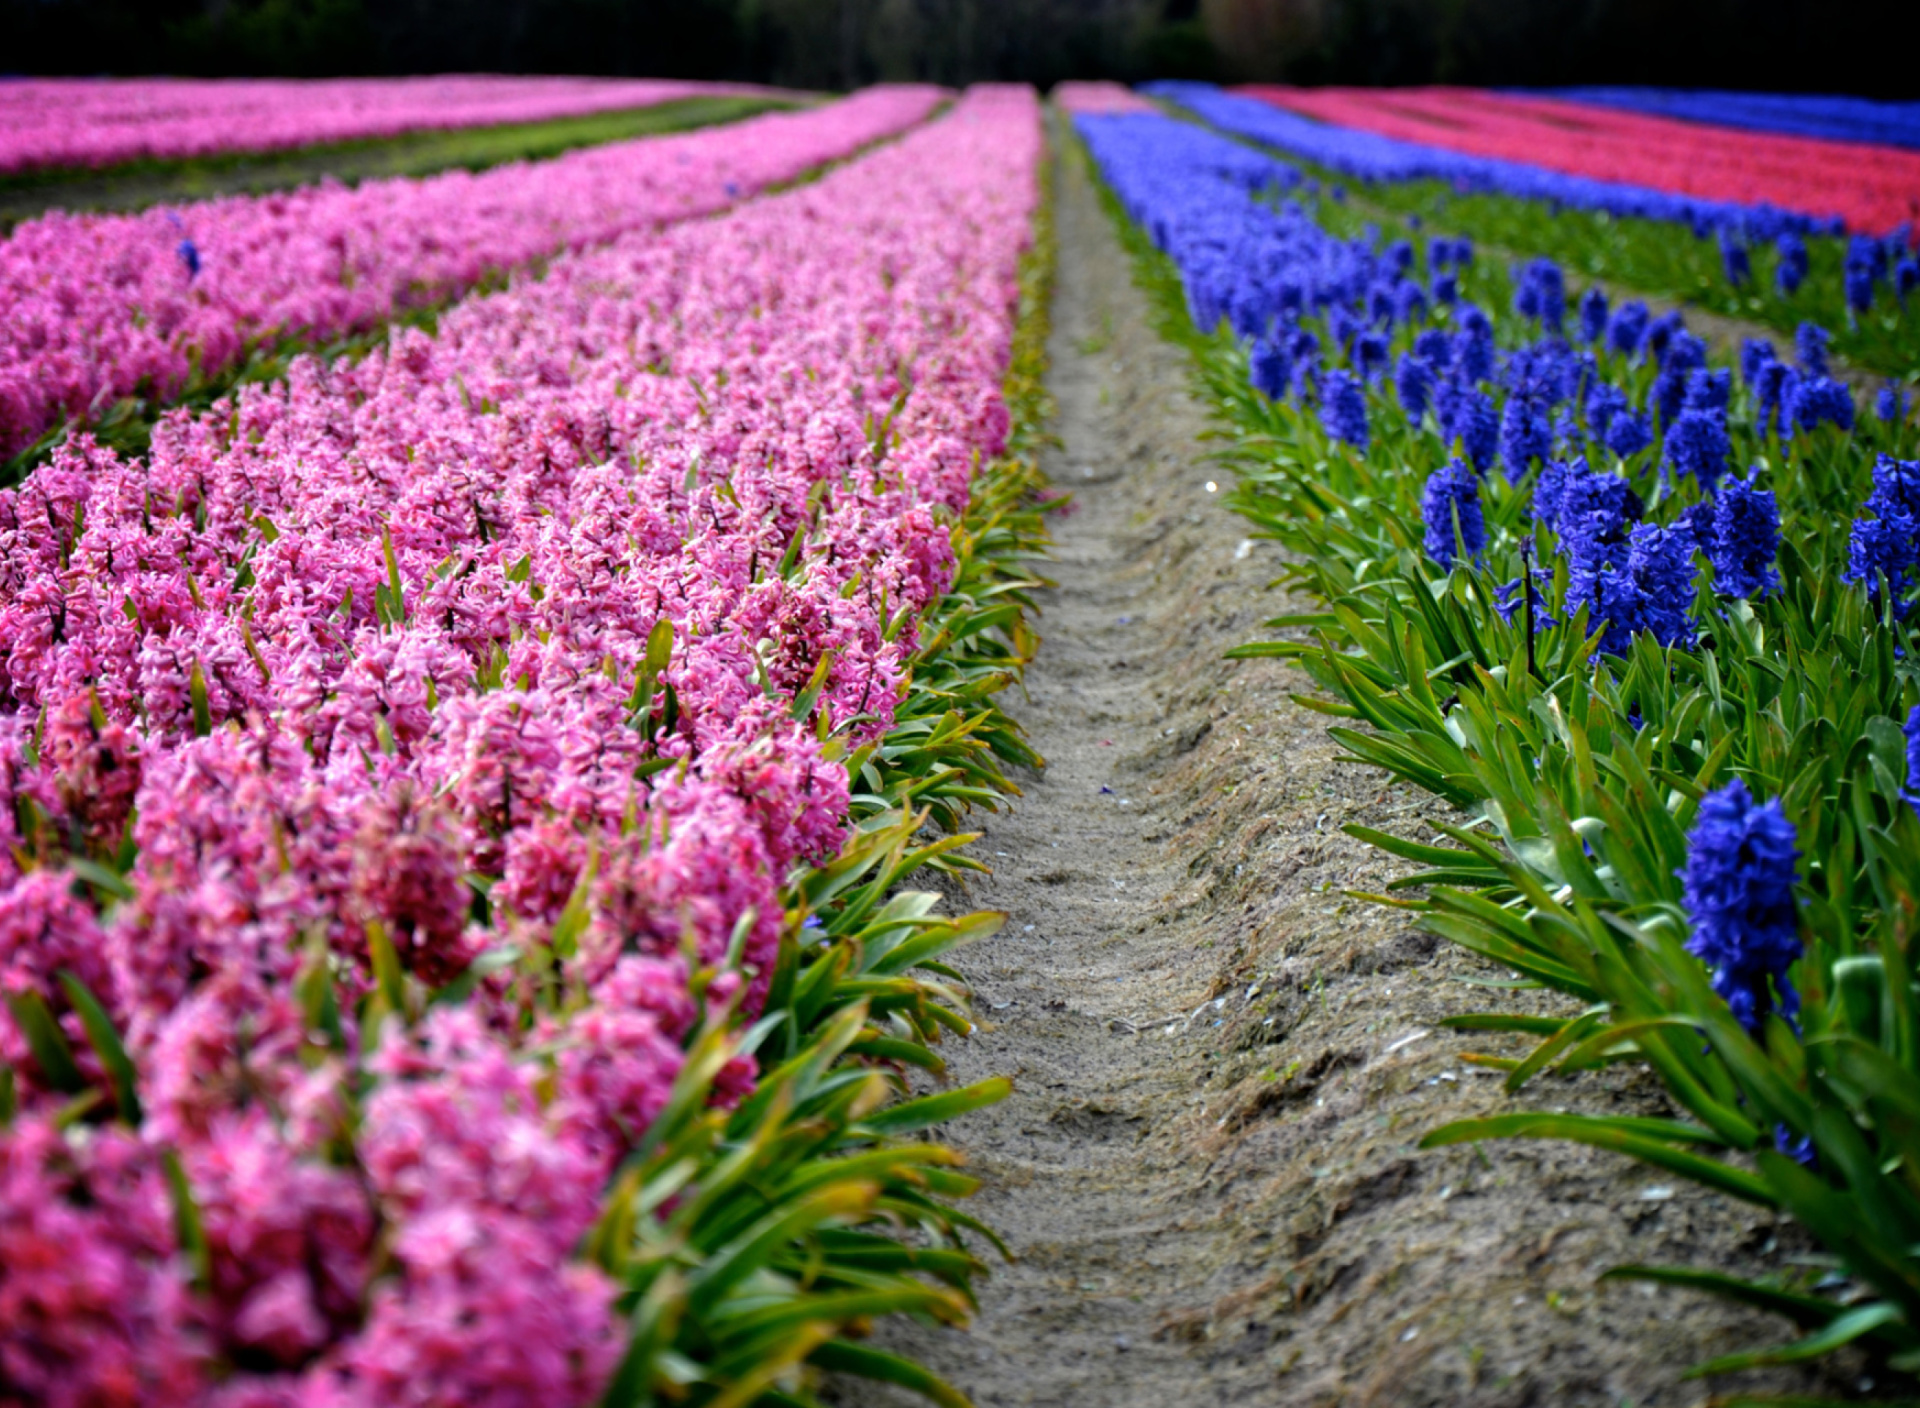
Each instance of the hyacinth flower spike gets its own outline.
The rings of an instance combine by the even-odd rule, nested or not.
[[[1743,781],[1736,779],[1702,799],[1682,870],[1683,903],[1694,930],[1685,947],[1712,970],[1712,985],[1747,1032],[1759,1038],[1767,1015],[1776,1011],[1791,1023],[1799,1011],[1799,996],[1787,974],[1805,950],[1798,934],[1798,908],[1794,893],[1799,855],[1796,829],[1786,817],[1778,799],[1756,804]]]
[[[1484,549],[1486,537],[1483,510],[1479,498],[1480,476],[1457,456],[1429,477],[1422,494],[1422,514],[1425,527],[1424,546],[1428,556],[1444,570],[1451,570],[1461,551],[1474,558]]]
[[[1908,804],[1920,813],[1920,705],[1916,705],[1911,711],[1904,726],[1904,736],[1906,745],[1907,779],[1901,795]]]

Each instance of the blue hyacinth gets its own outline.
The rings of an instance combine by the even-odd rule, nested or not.
[[[1496,587],[1493,605],[1504,621],[1510,626],[1525,604],[1527,597],[1527,576],[1522,575]],[[1552,583],[1552,572],[1537,567],[1531,574],[1533,586],[1533,630],[1535,634],[1560,623],[1547,607],[1547,596]]]
[[[1292,363],[1287,351],[1271,337],[1261,339],[1254,344],[1249,360],[1250,380],[1254,387],[1270,398],[1277,401],[1284,398],[1290,386],[1292,374]]]
[[[1649,310],[1643,302],[1634,301],[1624,304],[1611,315],[1606,330],[1607,342],[1613,350],[1627,354],[1636,353],[1641,347],[1649,327]]]
[[[1584,410],[1588,431],[1595,439],[1603,442],[1613,419],[1618,415],[1631,410],[1631,403],[1625,392],[1608,382],[1596,382],[1587,393]]]
[[[1386,335],[1376,330],[1359,335],[1354,341],[1352,359],[1354,367],[1370,382],[1386,369],[1389,356],[1389,345]]]
[[[1365,305],[1367,322],[1378,325],[1390,326],[1394,317],[1395,295],[1391,284],[1375,283],[1367,291]]]
[[[1552,451],[1552,436],[1545,413],[1540,406],[1529,398],[1517,395],[1508,400],[1501,421],[1497,449],[1509,482],[1516,482],[1526,474],[1534,459],[1546,460]]]
[[[1675,520],[1675,527],[1684,531],[1691,537],[1698,550],[1710,552],[1714,541],[1715,504],[1711,499],[1688,506],[1681,510]]]
[[[1480,309],[1469,306],[1460,317],[1460,333],[1456,341],[1455,357],[1457,367],[1463,378],[1470,384],[1488,380],[1493,372],[1495,357],[1494,332],[1490,321]]]
[[[1791,430],[1784,414],[1787,399],[1797,387],[1798,376],[1787,364],[1773,360],[1761,367],[1755,381],[1754,389],[1759,412],[1758,427],[1764,433],[1774,426],[1776,412],[1780,412],[1780,430],[1789,435]]]
[[[1803,378],[1786,405],[1795,430],[1812,430],[1823,424],[1833,424],[1844,430],[1852,430],[1855,419],[1855,409],[1850,389],[1843,382],[1827,377]]]
[[[1716,590],[1726,596],[1760,599],[1779,589],[1780,579],[1774,564],[1779,545],[1779,514],[1774,492],[1754,487],[1753,473],[1744,480],[1734,476],[1721,489],[1712,510],[1712,535],[1708,552],[1714,571]]]
[[[1586,607],[1588,631],[1601,630],[1600,652],[1619,656],[1630,649],[1633,631],[1641,613],[1641,597],[1625,570],[1611,561],[1611,555],[1599,549],[1592,538],[1578,531],[1565,540],[1569,559],[1569,583],[1565,605],[1570,616]],[[1580,527],[1573,515],[1562,515],[1562,529]]]
[[[1885,245],[1871,236],[1855,234],[1850,240],[1843,268],[1843,276],[1849,312],[1855,314],[1867,312],[1872,306],[1875,288],[1887,275],[1887,254]]]
[[[1571,406],[1562,405],[1554,411],[1551,424],[1552,438],[1557,453],[1578,454],[1584,449],[1586,436],[1579,418]]]
[[[1431,366],[1424,358],[1411,353],[1403,353],[1398,360],[1395,377],[1396,392],[1409,421],[1417,424],[1425,414],[1431,402],[1434,376]]]
[[[1809,375],[1819,377],[1828,375],[1829,369],[1828,354],[1830,335],[1824,327],[1810,321],[1802,321],[1796,330],[1795,337],[1796,355],[1801,369]]]
[[[1894,424],[1905,420],[1911,400],[1897,382],[1890,381],[1877,392],[1875,403],[1876,417],[1884,423]]]
[[[1399,323],[1412,324],[1423,321],[1427,313],[1427,297],[1420,285],[1409,280],[1403,280],[1395,287],[1393,316]]]
[[[1907,776],[1902,796],[1916,811],[1920,811],[1920,705],[1916,705],[1910,713],[1904,727],[1906,746]]]
[[[1796,234],[1786,232],[1777,239],[1778,262],[1775,273],[1776,283],[1782,295],[1791,297],[1803,283],[1809,270],[1809,255],[1804,240]]]
[[[1920,260],[1908,256],[1898,263],[1894,271],[1894,285],[1896,294],[1904,311],[1906,296],[1920,286]]]
[[[1605,436],[1608,449],[1622,459],[1627,459],[1647,448],[1655,440],[1651,420],[1645,413],[1623,411],[1610,419]]]
[[[1689,645],[1693,638],[1693,559],[1695,544],[1691,531],[1641,523],[1629,533],[1628,574],[1639,597],[1639,614],[1634,628],[1649,631],[1662,646]]]
[[[1565,287],[1563,274],[1559,266],[1550,259],[1538,258],[1528,262],[1521,270],[1513,300],[1514,311],[1524,317],[1539,320],[1545,328],[1557,332],[1563,324],[1565,312]]]
[[[1777,799],[1756,805],[1742,780],[1737,779],[1702,798],[1682,871],[1683,902],[1694,930],[1685,947],[1712,970],[1712,986],[1749,1034],[1759,1035],[1767,1015],[1776,1010],[1791,1021],[1799,1010],[1799,999],[1787,972],[1802,953],[1794,888],[1798,861],[1797,834]]]
[[[1651,321],[1647,328],[1644,347],[1658,365],[1664,366],[1668,350],[1676,335],[1685,331],[1684,319],[1678,310],[1673,310]]]
[[[1413,353],[1436,371],[1444,369],[1451,364],[1453,357],[1453,340],[1445,330],[1438,328],[1427,328],[1419,333],[1414,340]]]
[[[1692,411],[1715,411],[1724,414],[1731,404],[1732,374],[1729,369],[1696,369],[1688,374],[1682,409]]]
[[[1683,329],[1675,332],[1666,349],[1651,395],[1651,408],[1657,412],[1659,422],[1663,427],[1671,424],[1680,411],[1686,396],[1691,372],[1706,367],[1706,347],[1698,338]]]
[[[1604,334],[1608,323],[1609,313],[1608,301],[1604,293],[1598,287],[1592,287],[1583,295],[1578,305],[1581,340],[1588,343],[1597,342]]]
[[[1738,288],[1750,281],[1752,274],[1750,258],[1746,246],[1740,242],[1727,229],[1723,228],[1718,235],[1724,270],[1730,283]]]
[[[194,241],[189,238],[180,240],[176,248],[177,255],[186,268],[190,279],[196,277],[201,270],[201,256]]]
[[[1907,614],[1905,598],[1920,566],[1920,461],[1899,461],[1882,453],[1873,468],[1873,489],[1863,508],[1868,516],[1855,519],[1850,530],[1849,563],[1842,580],[1865,586],[1877,599],[1883,579],[1889,586],[1897,615]]]
[[[1588,470],[1578,461],[1564,466],[1560,481],[1559,497],[1554,501],[1557,518],[1574,520],[1577,526],[1560,525],[1563,538],[1582,537],[1603,548],[1624,544],[1629,530],[1644,509],[1628,480],[1619,475]]]
[[[1843,270],[1844,291],[1850,314],[1857,314],[1869,311],[1873,303],[1874,283],[1871,274],[1864,266],[1848,263]]]
[[[1444,431],[1449,444],[1458,439],[1467,458],[1476,470],[1484,474],[1493,464],[1498,448],[1499,420],[1492,400],[1484,391],[1468,390],[1452,399]]]
[[[1348,372],[1333,370],[1324,374],[1321,387],[1321,419],[1323,427],[1331,437],[1364,452],[1369,445],[1369,431],[1364,391],[1360,382]]]
[[[1742,340],[1740,364],[1743,383],[1751,387],[1756,384],[1764,368],[1777,360],[1777,353],[1771,341],[1764,338],[1746,338]]]
[[[1531,501],[1531,514],[1536,521],[1550,528],[1556,525],[1564,495],[1566,481],[1572,467],[1564,460],[1556,458],[1546,461],[1534,486]]]
[[[1434,275],[1431,281],[1431,291],[1433,302],[1442,305],[1453,305],[1459,302],[1459,295],[1457,278],[1452,272],[1441,272]]]
[[[1429,476],[1422,494],[1422,512],[1425,525],[1424,547],[1427,553],[1441,568],[1450,570],[1457,558],[1455,522],[1458,518],[1457,544],[1470,556],[1477,556],[1485,545],[1484,517],[1479,497],[1479,476],[1457,457]]]
[[[1685,410],[1677,417],[1666,433],[1664,445],[1666,461],[1675,473],[1692,477],[1708,492],[1712,491],[1725,470],[1732,449],[1722,412],[1706,410]]]

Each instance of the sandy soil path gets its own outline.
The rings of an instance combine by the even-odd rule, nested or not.
[[[1461,1050],[1513,1051],[1500,1037],[1457,1037],[1434,1024],[1450,1012],[1502,1006],[1561,1011],[1558,999],[1464,987],[1461,979],[1501,975],[1340,891],[1381,888],[1398,864],[1338,831],[1349,820],[1415,835],[1432,801],[1337,758],[1320,718],[1289,700],[1309,682],[1277,662],[1221,659],[1288,604],[1267,589],[1278,559],[1208,492],[1204,414],[1188,395],[1185,355],[1153,335],[1128,262],[1076,158],[1058,164],[1060,260],[1052,360],[1061,444],[1048,469],[1079,505],[1058,523],[1040,654],[1017,714],[1050,764],[974,850],[996,871],[956,899],[1009,912],[1007,928],[960,958],[977,990],[981,1031],[948,1052],[957,1080],[1011,1074],[1014,1097],[945,1131],[989,1182],[972,1209],[1003,1232],[1020,1257],[987,1282],[972,1330],[886,1332],[986,1405],[1185,1408],[1216,1404],[1692,1405],[1708,1395],[1679,1375],[1702,1357],[1784,1339],[1790,1327],[1688,1294],[1595,1281],[1600,1270],[1625,1261],[1708,1263],[1752,1274],[1808,1249],[1788,1226],[1615,1157],[1550,1143],[1417,1152],[1419,1135],[1448,1119],[1515,1107],[1496,1079],[1459,1061]],[[1650,1076],[1618,1070],[1530,1088],[1522,1104],[1588,1110],[1664,1110]],[[849,1383],[839,1401],[862,1408],[909,1401]],[[1714,1387],[1813,1387],[1808,1380],[1750,1377]]]

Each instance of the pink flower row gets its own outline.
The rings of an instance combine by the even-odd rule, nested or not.
[[[574,1405],[595,1399],[624,1346],[610,1282],[571,1256],[614,1167],[661,1109],[695,1015],[693,968],[755,1011],[778,940],[780,882],[840,845],[850,797],[840,754],[888,730],[921,614],[951,583],[950,528],[979,461],[1002,451],[1009,421],[1002,394],[1042,144],[1031,91],[987,88],[932,125],[815,182],[706,222],[631,234],[447,314],[434,337],[408,329],[356,366],[300,360],[285,384],[252,386],[204,416],[171,415],[140,462],[77,441],[0,500],[0,981],[0,1055],[13,1069],[22,1109],[0,1138],[0,1383],[44,1404]],[[131,1050],[144,1122],[55,1124],[62,1097],[16,1018],[38,1002],[62,1032],[86,1081],[108,1088],[62,971],[97,994]],[[353,1018],[386,943],[420,985],[478,976],[472,998],[387,1027],[370,1062]],[[198,1205],[207,1251],[197,1277],[175,1230],[164,1155],[176,1157]],[[667,621],[674,646],[657,688],[646,681],[648,640]],[[554,958],[478,972],[477,956],[508,951]],[[751,1088],[743,1060],[723,1080],[723,1099]]]
[[[1121,84],[1110,81],[1065,81],[1056,85],[1050,94],[1051,101],[1063,111],[1072,114],[1152,113],[1159,111],[1153,104]]]
[[[372,327],[399,313],[456,296],[481,279],[562,250],[579,249],[631,230],[706,214],[923,120],[945,93],[927,86],[878,87],[816,111],[761,116],[737,125],[578,150],[548,162],[370,182],[350,189],[329,183],[279,195],[228,198],[125,215],[51,214],[20,225],[0,247],[0,458],[10,456],[68,417],[87,418],[136,389],[166,400],[178,395],[195,371],[207,376],[233,368],[257,345],[284,337],[327,338]]]
[[[545,76],[444,75],[405,78],[301,79],[25,79],[0,82],[0,174],[64,167],[97,167],[143,159],[179,159],[226,153],[258,152],[432,130],[535,121],[651,106],[687,98],[771,92],[750,86],[671,80],[622,80]]]

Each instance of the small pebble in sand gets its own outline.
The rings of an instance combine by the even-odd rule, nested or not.
[[[1205,491],[1210,494],[1217,492],[1217,482],[1210,480],[1205,482]]]

